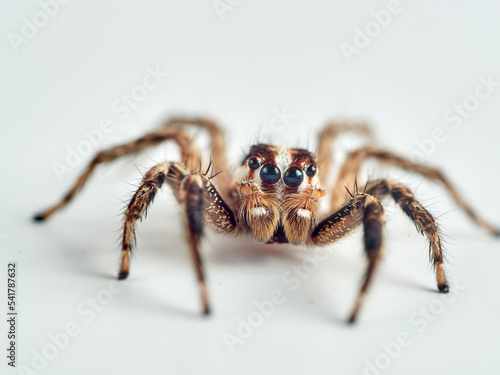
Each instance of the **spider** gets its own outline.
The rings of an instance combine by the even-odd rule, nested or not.
[[[357,176],[365,160],[370,159],[401,168],[442,184],[457,203],[475,223],[497,237],[500,231],[476,214],[444,175],[437,169],[416,163],[383,149],[372,146],[363,147],[349,153],[331,190],[328,215],[321,212],[319,202],[326,195],[325,182],[332,163],[332,149],[335,138],[341,133],[352,132],[370,136],[370,128],[363,123],[339,122],[329,123],[320,134],[316,155],[306,149],[279,147],[266,144],[253,145],[234,174],[230,175],[225,150],[225,139],[221,128],[213,121],[201,118],[172,118],[160,128],[132,142],[102,151],[95,156],[71,189],[60,202],[33,218],[42,222],[67,205],[81,189],[98,164],[108,163],[122,156],[136,153],[170,139],[178,145],[183,162],[162,162],[151,168],[143,177],[142,182],[125,209],[121,250],[121,265],[117,279],[125,279],[129,273],[130,254],[135,245],[136,225],[145,215],[157,192],[165,183],[169,185],[181,208],[185,238],[194,262],[204,314],[209,314],[210,310],[200,249],[200,244],[206,225],[219,233],[238,235],[250,235],[257,243],[268,244],[273,243],[314,246],[327,246],[361,226],[364,230],[364,248],[368,263],[364,279],[348,321],[355,322],[383,252],[385,215],[381,199],[387,196],[392,198],[412,221],[419,232],[427,237],[431,262],[434,267],[438,289],[442,294],[450,291],[445,275],[441,235],[435,219],[417,200],[410,189],[397,181],[386,179],[368,181],[363,189],[358,189]],[[211,159],[206,171],[202,166],[200,154],[185,126],[198,127],[208,132],[211,142]]]

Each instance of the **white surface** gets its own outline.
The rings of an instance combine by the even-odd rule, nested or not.
[[[130,140],[157,126],[162,118],[171,113],[209,114],[221,121],[227,132],[230,155],[236,164],[261,129],[268,128],[275,111],[284,108],[295,116],[284,131],[272,134],[273,141],[314,148],[314,137],[327,119],[337,116],[356,116],[372,120],[381,143],[407,156],[417,148],[416,141],[430,137],[435,128],[442,128],[447,138],[425,161],[440,166],[482,215],[499,224],[500,203],[495,194],[499,183],[500,90],[494,92],[455,130],[442,119],[446,111],[475,92],[479,75],[500,80],[498,2],[436,1],[401,1],[403,11],[349,64],[338,46],[343,42],[352,43],[355,27],[363,28],[372,18],[369,12],[386,8],[386,2],[278,1],[242,2],[221,21],[210,2],[69,2],[16,55],[7,38],[8,32],[20,32],[24,17],[31,18],[39,9],[37,3],[2,2],[1,26],[0,95],[2,105],[1,170],[1,290],[6,291],[6,262],[18,262],[19,341],[17,363],[29,367],[34,355],[50,343],[49,334],[61,331],[73,320],[81,330],[40,374],[218,373],[363,374],[366,364],[384,353],[382,346],[395,340],[405,330],[411,341],[382,373],[386,374],[495,373],[498,366],[500,259],[499,243],[471,224],[440,187],[397,171],[369,168],[371,176],[393,175],[407,182],[438,217],[447,239],[447,271],[452,283],[452,296],[463,284],[466,290],[451,303],[441,303],[428,262],[425,242],[395,206],[388,204],[387,252],[355,327],[344,323],[352,306],[364,268],[360,231],[332,247],[334,251],[294,292],[281,278],[310,257],[310,250],[285,246],[258,246],[248,239],[233,239],[210,234],[203,246],[213,316],[202,318],[190,258],[182,240],[177,206],[166,188],[139,229],[138,249],[133,259],[128,285],[88,324],[81,304],[102,294],[116,274],[119,257],[120,214],[141,174],[157,161],[177,155],[170,145],[99,169],[86,188],[68,208],[42,226],[31,223],[31,215],[62,197],[90,157],[59,180],[50,164],[64,161],[69,151],[85,139],[81,129],[96,129],[103,118],[111,119],[116,128],[104,138],[99,148]],[[253,303],[268,298],[274,289],[282,290],[287,300],[231,354],[224,341],[224,333],[235,333],[239,317],[247,317],[255,308]],[[124,120],[110,108],[113,102],[142,82],[148,67],[158,65],[170,75]],[[445,308],[425,329],[413,320],[422,308]],[[2,374],[15,374],[1,357]],[[7,341],[5,322],[0,333],[3,348]],[[357,143],[349,137],[346,142],[352,147]],[[7,303],[4,291],[0,303]]]

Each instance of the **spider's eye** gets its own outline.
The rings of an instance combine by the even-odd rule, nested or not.
[[[286,185],[290,187],[295,187],[299,186],[302,182],[304,178],[304,176],[303,171],[299,168],[295,167],[291,167],[285,172],[284,177],[283,179]]]
[[[250,169],[255,170],[259,168],[260,166],[260,164],[257,158],[252,158],[248,161],[248,165]]]
[[[260,177],[264,183],[269,184],[274,184],[278,182],[280,180],[281,176],[281,172],[279,168],[275,165],[271,164],[265,164],[262,168],[260,172]]]
[[[313,165],[312,165],[307,168],[306,173],[308,177],[312,177],[315,176],[317,172],[317,168]]]

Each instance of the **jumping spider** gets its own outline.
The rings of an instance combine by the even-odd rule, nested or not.
[[[198,118],[173,118],[161,128],[133,142],[114,147],[98,153],[65,197],[56,205],[36,216],[35,220],[42,221],[64,207],[82,188],[98,164],[110,162],[124,155],[130,155],[170,139],[179,146],[183,162],[164,162],[156,165],[144,175],[142,182],[125,210],[119,279],[125,279],[129,273],[129,256],[134,246],[136,225],[144,216],[156,193],[165,182],[169,185],[181,207],[185,235],[196,271],[204,314],[210,311],[201,256],[199,250],[201,238],[206,224],[217,232],[236,235],[250,235],[258,243],[290,243],[295,245],[326,246],[345,236],[360,225],[364,228],[364,247],[368,262],[366,274],[348,322],[355,321],[382,254],[385,214],[381,199],[386,196],[392,197],[414,224],[419,232],[428,238],[430,257],[436,273],[438,291],[446,293],[450,290],[445,276],[440,232],[434,218],[416,199],[409,188],[396,181],[384,179],[368,181],[363,189],[358,189],[356,178],[364,161],[371,158],[381,163],[390,164],[443,184],[449,193],[472,220],[492,234],[498,236],[500,231],[474,213],[440,170],[415,163],[378,147],[366,147],[350,152],[331,191],[329,216],[320,212],[319,200],[326,195],[325,182],[332,163],[332,143],[341,132],[355,132],[370,135],[369,129],[365,124],[351,123],[331,123],[321,132],[316,155],[304,149],[293,149],[262,144],[252,146],[234,176],[230,175],[225,152],[225,140],[220,127],[210,120]],[[199,152],[190,135],[184,128],[189,125],[204,129],[210,134],[212,159],[206,171],[201,169],[202,162]],[[209,175],[210,167],[218,173]],[[215,179],[221,173],[225,174]]]

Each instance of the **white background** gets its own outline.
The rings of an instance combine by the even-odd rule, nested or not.
[[[439,219],[445,234],[449,275],[454,302],[443,303],[427,260],[426,242],[391,202],[385,207],[388,215],[386,253],[356,325],[345,325],[365,268],[360,231],[333,246],[333,254],[310,273],[295,292],[281,278],[311,256],[313,249],[254,245],[251,240],[209,234],[203,245],[213,315],[203,319],[190,258],[183,242],[177,205],[166,188],[139,229],[138,248],[133,259],[128,284],[89,322],[87,299],[103,295],[118,271],[121,212],[143,172],[160,160],[176,158],[176,147],[167,146],[99,168],[82,194],[66,209],[42,226],[30,222],[31,216],[63,196],[92,155],[58,178],[53,163],[65,163],[69,148],[76,149],[85,138],[82,131],[96,129],[103,118],[112,119],[114,128],[93,151],[132,139],[156,127],[171,114],[207,114],[220,121],[226,132],[230,158],[235,164],[273,117],[273,111],[284,108],[295,117],[284,131],[272,134],[272,141],[315,148],[315,136],[329,118],[354,116],[372,121],[379,143],[407,157],[437,128],[443,129],[446,140],[424,157],[427,163],[441,167],[480,213],[500,225],[498,196],[500,93],[498,88],[455,130],[442,118],[447,111],[474,93],[480,76],[500,81],[499,6],[497,1],[401,1],[401,10],[349,64],[340,47],[343,42],[352,44],[356,31],[374,19],[370,12],[386,9],[386,1],[244,1],[219,17],[211,0],[190,2],[156,1],[72,2],[62,6],[38,33],[14,50],[8,33],[22,34],[23,18],[32,19],[41,9],[37,2],[1,2],[0,30],[1,170],[1,302],[6,310],[6,262],[18,263],[18,364],[31,368],[33,358],[51,346],[49,335],[63,331],[68,322],[75,322],[79,331],[46,365],[40,374],[231,373],[245,374],[268,373],[364,374],[368,363],[380,363],[384,374],[495,373],[498,366],[500,262],[499,242],[472,224],[440,186],[389,168],[368,167],[371,176],[392,176],[404,180]],[[283,291],[286,301],[231,353],[223,338],[226,333],[236,334],[239,316],[245,319],[255,310],[254,301],[266,300],[274,288]],[[126,119],[112,110],[112,103],[141,83],[149,65],[170,73]],[[395,351],[398,358],[384,357],[383,345],[393,343],[403,331],[409,333],[411,345]],[[360,142],[347,136],[336,151],[340,156]],[[0,356],[1,373],[18,373],[7,368],[5,355]],[[7,324],[0,333],[1,349],[7,346]],[[426,321],[419,314],[430,307],[433,312]]]

